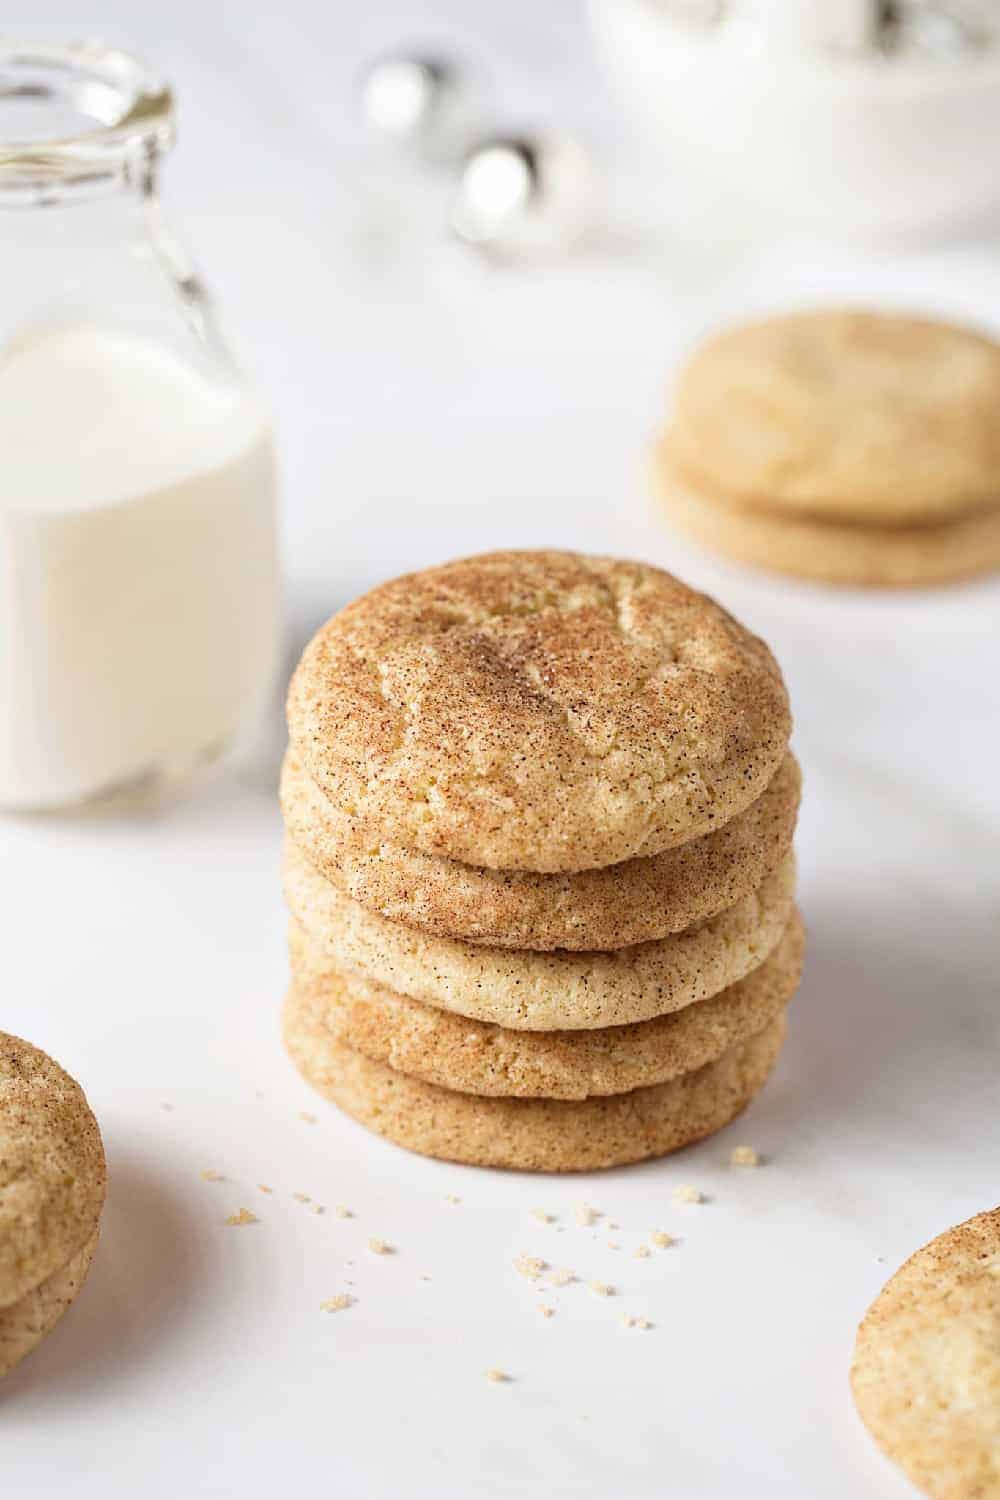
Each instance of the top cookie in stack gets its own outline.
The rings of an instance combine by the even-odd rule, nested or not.
[[[379,587],[334,617],[307,647],[288,694],[290,745],[282,785],[295,978],[285,1021],[288,1044],[306,1075],[371,1125],[417,1149],[467,1160],[558,1168],[607,1164],[670,1149],[725,1122],[759,1087],[778,1048],[782,1008],[797,981],[801,947],[789,851],[798,802],[798,772],[787,751],[791,715],[780,673],[768,649],[714,603],[652,566],[557,552],[495,554],[453,563]],[[770,998],[748,1002],[745,981],[759,968],[756,990]],[[713,1026],[697,1007],[711,1000],[720,1018]],[[450,1011],[471,1020],[455,1033]],[[617,1065],[598,1069],[596,1051]]]

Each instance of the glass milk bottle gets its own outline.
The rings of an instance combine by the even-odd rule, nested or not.
[[[280,642],[273,451],[267,420],[219,336],[204,288],[161,219],[156,192],[161,158],[171,142],[173,106],[169,90],[123,53],[90,45],[0,49],[0,808],[34,810],[71,807],[171,781],[224,750],[262,707],[276,668]]]

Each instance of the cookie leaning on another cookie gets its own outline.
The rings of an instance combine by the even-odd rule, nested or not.
[[[585,951],[628,947],[683,930],[735,904],[760,885],[791,847],[801,792],[801,775],[795,757],[789,753],[760,797],[722,827],[661,854],[593,870],[556,874],[484,869],[411,850],[377,838],[338,809],[308,777],[291,750],[282,770],[281,801],[288,833],[312,864],[349,897],[391,921],[411,925],[431,934],[499,947]]]
[[[482,867],[553,872],[586,869],[659,853],[722,826],[760,797],[784,758],[791,725],[785,685],[768,647],[709,599],[650,565],[558,552],[508,552],[460,560],[382,585],[335,615],[309,643],[290,683],[287,713],[291,743],[306,772],[345,812],[379,839]]]
[[[852,1391],[859,1413],[878,1444],[932,1500],[997,1500],[1000,1495],[1000,1211],[997,1207],[950,1229],[915,1253],[890,1279],[867,1313],[859,1329],[851,1372]]]
[[[50,1057],[21,1039],[0,1033],[0,1375],[5,1373],[46,1335],[82,1285],[93,1253],[106,1187],[105,1159],[99,1129],[80,1087]]]

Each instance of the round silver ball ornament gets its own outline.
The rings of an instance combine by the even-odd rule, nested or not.
[[[594,170],[588,152],[573,138],[562,133],[534,137],[509,135],[485,139],[468,154],[462,167],[451,215],[452,229],[463,242],[500,257],[545,257],[564,252],[582,237],[592,219],[594,198]]]
[[[361,81],[361,113],[368,131],[396,149],[406,151],[436,162],[456,161],[465,147],[474,126],[473,95],[478,92],[465,70],[455,61],[442,57],[401,54],[386,55],[371,62]]]

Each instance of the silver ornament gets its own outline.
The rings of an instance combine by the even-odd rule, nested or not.
[[[456,160],[466,145],[473,125],[470,82],[458,63],[443,57],[397,55],[382,56],[369,66],[361,83],[361,110],[367,128],[388,144],[435,161]]]
[[[594,189],[593,167],[587,151],[574,139],[562,133],[536,137],[500,136],[485,140],[469,153],[462,168],[451,216],[452,230],[466,243],[499,256],[516,257],[544,256],[564,251],[582,236],[592,216]]]
[[[919,53],[930,58],[945,60],[961,60],[989,45],[992,37],[982,7],[954,0],[884,0],[879,9],[881,44],[884,51],[892,53]]]

